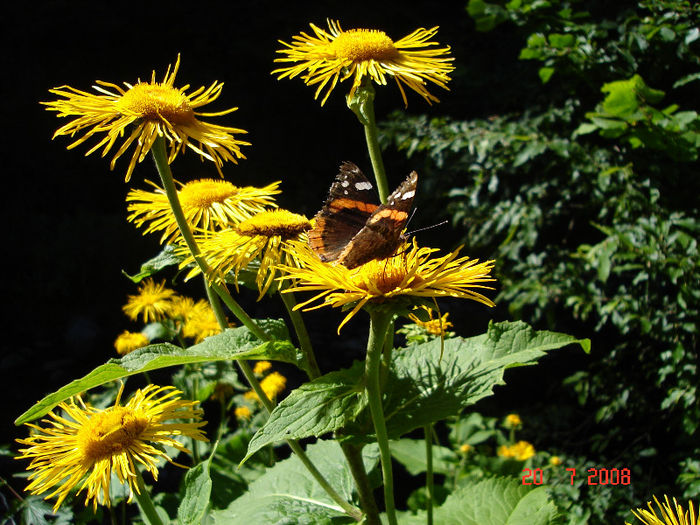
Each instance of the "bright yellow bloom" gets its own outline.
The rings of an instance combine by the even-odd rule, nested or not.
[[[223,280],[229,272],[234,272],[236,286],[240,271],[244,269],[256,258],[260,261],[256,276],[256,283],[260,292],[259,299],[263,297],[273,282],[278,272],[277,265],[281,263],[295,267],[299,265],[294,251],[286,250],[290,241],[307,241],[306,232],[312,227],[311,223],[306,217],[281,209],[260,213],[241,223],[234,229],[229,229],[206,236],[198,236],[197,241],[202,254],[211,266],[214,274],[208,277],[213,280]],[[181,268],[193,262],[191,254],[183,247],[175,251],[186,256],[181,264]],[[195,266],[188,274],[188,278],[199,273],[199,267]]]
[[[135,150],[129,162],[125,180],[129,180],[136,164],[142,162],[158,137],[164,137],[169,145],[169,164],[173,161],[179,152],[190,148],[202,157],[214,162],[220,175],[223,162],[230,161],[236,163],[238,158],[246,158],[240,151],[240,146],[250,144],[235,139],[233,135],[247,133],[241,129],[217,125],[202,121],[198,117],[212,117],[228,114],[238,108],[211,113],[202,113],[195,110],[212,102],[220,96],[223,84],[215,81],[209,88],[201,87],[189,94],[185,93],[189,85],[179,88],[173,86],[180,63],[179,54],[174,69],[169,66],[162,83],[156,82],[154,70],[149,83],[139,81],[134,85],[124,83],[126,90],[113,83],[97,81],[94,88],[99,94],[88,93],[68,86],[62,86],[48,91],[64,99],[44,103],[48,110],[58,112],[58,117],[76,117],[55,132],[54,137],[67,134],[72,137],[81,132],[86,132],[67,148],[74,148],[94,136],[105,134],[103,138],[87,152],[86,156],[102,148],[102,156],[107,155],[115,144],[126,135],[110,163],[110,169],[114,168],[117,159],[135,144]],[[126,129],[133,125],[128,134]]]
[[[698,521],[692,501],[688,502],[689,511],[685,511],[681,505],[673,497],[673,505],[669,501],[668,496],[665,496],[665,503],[661,504],[655,495],[654,500],[659,509],[660,516],[653,510],[651,502],[647,502],[649,510],[641,509],[631,512],[645,525],[697,525]],[[630,525],[627,521],[625,525]]]
[[[521,426],[522,425],[522,421],[519,415],[514,413],[510,414],[508,414],[505,419],[505,423],[508,428],[516,428]]]
[[[549,460],[549,464],[553,466],[558,466],[562,464],[562,461],[560,457],[558,456],[551,456]]]
[[[466,444],[462,444],[459,448],[460,453],[465,454],[465,455],[472,451],[474,449],[473,448],[470,444],[464,443]]]
[[[417,315],[411,313],[408,316],[413,322],[424,329],[431,335],[444,337],[449,329],[453,327],[453,324],[447,320],[449,313],[446,313],[440,317],[434,318],[434,313],[432,309],[424,306],[421,308],[428,312],[429,320],[425,321],[421,320]]]
[[[520,461],[524,461],[533,456],[534,456],[535,452],[533,445],[526,441],[520,441],[511,446],[501,445],[497,452],[500,457],[513,458]]]
[[[273,400],[286,388],[286,378],[280,373],[275,371],[266,376],[265,378],[260,381],[260,387],[269,399]],[[252,390],[244,393],[244,398],[252,400],[259,400],[258,395]]]
[[[165,288],[165,280],[159,284],[155,284],[151,278],[148,278],[139,286],[137,295],[129,295],[127,298],[127,304],[121,308],[130,319],[135,320],[141,315],[143,322],[160,321],[169,315],[172,307],[172,301],[175,296],[175,292],[171,289]]]
[[[204,300],[198,300],[186,315],[182,329],[182,336],[189,338],[193,338],[195,343],[201,342],[207,337],[220,333],[221,329],[213,310],[208,302]]]
[[[259,361],[255,363],[254,371],[253,369],[254,374],[259,376],[262,375],[269,370],[272,366],[271,362],[267,361]]]
[[[278,79],[300,75],[307,85],[318,85],[315,98],[327,87],[321,103],[323,105],[338,82],[353,77],[353,82],[348,97],[353,96],[357,88],[361,86],[366,76],[380,85],[387,85],[387,76],[394,78],[406,105],[407,101],[404,86],[414,90],[430,104],[439,100],[427,91],[426,80],[448,90],[449,73],[455,69],[451,64],[453,58],[449,56],[450,47],[430,48],[438,43],[429,41],[437,32],[437,27],[428,30],[421,28],[395,42],[382,31],[371,29],[353,29],[343,32],[338,21],[328,20],[329,32],[310,24],[316,36],[303,33],[292,37],[292,44],[279,41],[287,48],[276,51],[285,56],[274,61],[295,64],[272,71],[278,75]]]
[[[159,457],[177,465],[163,450],[163,446],[172,447],[182,452],[190,453],[174,436],[183,436],[202,441],[207,441],[201,429],[206,423],[201,420],[203,410],[194,408],[197,402],[181,400],[179,391],[172,387],[149,386],[136,392],[124,406],[120,406],[123,384],[113,407],[102,409],[86,406],[80,396],[58,406],[66,415],[49,412],[49,418],[42,420],[46,427],[28,424],[35,431],[29,438],[16,440],[29,448],[20,449],[18,459],[31,458],[28,490],[34,495],[52,491],[45,499],[57,497],[54,512],[75,487],[79,486],[78,492],[87,489],[86,506],[91,500],[95,509],[98,503],[110,506],[109,492],[111,473],[115,473],[121,483],[127,483],[130,489],[129,502],[138,488],[136,481],[136,470],[140,464],[157,480],[158,475],[157,464]],[[194,419],[191,423],[178,422],[166,423],[170,419]]]
[[[460,248],[442,257],[431,259],[430,255],[439,250],[430,248],[419,248],[414,238],[412,244],[408,243],[397,250],[398,255],[382,260],[374,260],[351,270],[343,266],[323,262],[305,245],[295,243],[293,247],[302,267],[283,267],[287,274],[281,278],[294,280],[292,286],[285,291],[302,292],[311,291],[320,293],[294,308],[316,309],[324,306],[339,307],[354,305],[350,312],[339,325],[338,331],[362,308],[369,303],[383,303],[404,299],[436,297],[454,297],[472,299],[488,306],[495,306],[492,301],[473,289],[493,289],[480,283],[495,281],[488,275],[493,266],[493,261],[480,262],[466,257],[457,258]],[[305,308],[316,300],[321,303],[311,307]]]
[[[179,183],[178,197],[190,229],[211,232],[234,226],[271,206],[275,206],[273,195],[280,193],[278,189],[279,181],[262,188],[249,186],[238,187],[224,180],[201,179],[183,184]],[[145,227],[143,234],[159,231],[163,232],[160,240],[161,244],[172,243],[181,238],[178,227],[165,191],[154,183],[146,181],[154,187],[156,191],[131,190],[126,198],[129,213],[128,220],[134,222],[137,227]]]
[[[148,345],[150,342],[147,336],[140,332],[131,332],[124,330],[117,338],[114,343],[114,346],[118,354],[125,355],[137,349]]]
[[[245,406],[239,406],[234,409],[234,414],[237,419],[248,420],[252,417],[252,414],[251,409]]]

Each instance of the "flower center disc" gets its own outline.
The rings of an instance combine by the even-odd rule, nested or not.
[[[118,101],[119,107],[128,113],[135,114],[144,119],[159,121],[165,120],[175,125],[191,123],[194,119],[194,112],[189,103],[189,99],[177,89],[166,85],[156,84],[139,83],[127,91]]]
[[[223,203],[228,198],[232,197],[238,193],[238,188],[234,185],[225,181],[217,181],[208,179],[188,182],[179,191],[179,195],[181,200],[184,205],[201,208],[207,208],[214,203]]]
[[[245,221],[241,222],[237,227],[238,233],[251,237],[260,235],[267,237],[280,236],[283,240],[294,238],[302,233],[312,228],[311,224],[306,217],[284,210],[275,210],[262,212]]]
[[[124,407],[116,407],[96,414],[78,431],[78,442],[83,455],[93,461],[109,458],[130,448],[148,426],[148,419],[142,416],[137,415]]]
[[[393,259],[399,259],[396,256],[391,258],[382,260],[373,260],[360,267],[359,270],[352,278],[358,287],[369,292],[379,292],[382,294],[387,294],[400,287],[410,286],[419,277],[414,275],[409,284],[404,282],[407,276],[407,272],[401,265],[396,263]]]
[[[376,30],[360,29],[353,29],[339,34],[331,44],[331,48],[339,58],[346,58],[354,61],[377,60],[387,60],[395,58],[398,54],[393,42],[384,32]]]

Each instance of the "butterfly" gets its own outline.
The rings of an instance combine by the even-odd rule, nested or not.
[[[418,175],[415,171],[411,172],[401,185],[388,197],[386,204],[377,205],[372,191],[373,186],[356,165],[350,162],[343,162],[340,167],[340,171],[330,188],[328,196],[322,208],[315,216],[315,225],[308,233],[309,245],[323,262],[335,262],[351,269],[355,268],[372,260],[388,258],[393,255],[403,240],[402,232],[408,220],[416,189]]]

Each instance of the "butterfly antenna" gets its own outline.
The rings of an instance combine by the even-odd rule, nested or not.
[[[434,228],[445,225],[449,222],[448,220],[444,220],[444,221],[425,227],[408,232],[404,235],[407,237],[416,233]]]

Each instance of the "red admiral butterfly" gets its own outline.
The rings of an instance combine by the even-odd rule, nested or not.
[[[323,262],[335,261],[351,270],[374,259],[382,259],[392,256],[402,241],[402,232],[408,219],[408,214],[412,206],[418,177],[415,171],[411,172],[405,180],[388,198],[386,204],[378,205],[374,203],[371,184],[356,165],[350,162],[344,162],[340,167],[340,171],[330,189],[329,194],[322,208],[315,217],[315,227],[308,232],[309,245]]]

